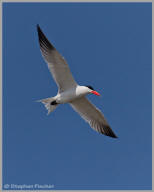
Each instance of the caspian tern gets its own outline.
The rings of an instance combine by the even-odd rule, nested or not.
[[[76,112],[78,112],[81,117],[87,121],[94,130],[107,136],[114,137],[112,138],[117,138],[117,137],[110,127],[100,110],[95,107],[85,96],[91,93],[96,95],[99,96],[100,94],[93,89],[92,86],[81,86],[77,84],[72,75],[69,68],[67,63],[65,60],[59,53],[46,37],[40,28],[38,24],[37,27],[38,34],[40,49],[43,57],[47,63],[50,71],[58,87],[58,92],[56,96],[40,100],[38,101],[43,103],[48,111],[48,114],[55,110],[58,105],[60,104],[69,103]]]

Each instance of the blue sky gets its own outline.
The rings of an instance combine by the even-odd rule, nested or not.
[[[3,184],[54,184],[56,189],[151,189],[152,185],[152,3],[146,3],[3,3]],[[36,100],[56,95],[57,87],[51,76],[46,64],[40,53],[36,28],[36,24],[39,24],[45,34],[67,61],[77,82],[82,85],[92,85],[103,97],[98,97],[93,95],[87,96],[93,103],[102,110],[112,128],[119,138],[115,139],[99,134],[91,129],[89,125],[67,104],[59,106],[50,116],[46,115],[47,111],[42,104],[34,102]]]

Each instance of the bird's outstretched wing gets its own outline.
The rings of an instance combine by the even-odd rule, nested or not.
[[[54,47],[49,41],[43,33],[38,24],[37,26],[38,35],[39,39],[40,49],[43,56],[48,65],[48,67],[59,89],[59,92],[62,92],[66,90],[74,87],[77,85],[71,73],[68,65],[64,59],[58,52]]]
[[[112,130],[100,110],[95,107],[86,97],[82,97],[82,98],[77,99],[71,102],[70,104],[74,110],[80,114],[80,116],[88,122],[92,128],[98,132],[111,137],[116,138],[118,138],[117,137]]]

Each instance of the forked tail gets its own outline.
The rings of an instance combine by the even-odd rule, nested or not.
[[[36,101],[39,102],[43,103],[48,111],[47,115],[48,115],[53,111],[55,110],[58,105],[59,104],[54,104],[54,105],[50,103],[54,102],[54,98],[45,98],[47,99],[43,99]]]

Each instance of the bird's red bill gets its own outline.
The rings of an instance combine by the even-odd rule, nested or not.
[[[94,95],[100,96],[100,94],[99,93],[95,91],[91,91],[91,93],[96,94]]]

